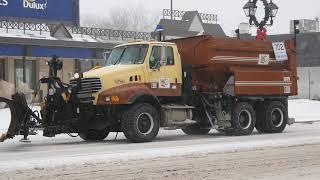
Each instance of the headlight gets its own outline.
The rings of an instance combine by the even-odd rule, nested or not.
[[[83,78],[83,73],[75,73],[74,76],[75,79],[78,79]]]

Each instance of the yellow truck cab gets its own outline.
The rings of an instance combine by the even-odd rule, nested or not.
[[[141,96],[147,95],[157,97],[163,96],[170,97],[170,96],[174,97],[181,96],[182,74],[180,55],[175,44],[166,42],[140,42],[121,45],[114,48],[106,62],[105,67],[92,70],[83,74],[83,78],[100,78],[102,87],[101,90],[94,94],[94,105],[119,104],[131,104]]]

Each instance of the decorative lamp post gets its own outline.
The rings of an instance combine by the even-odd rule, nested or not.
[[[257,33],[256,39],[260,40],[264,40],[265,39],[267,35],[267,31],[266,26],[272,26],[273,24],[273,20],[276,16],[278,12],[279,8],[276,4],[272,2],[272,0],[269,2],[266,0],[260,0],[263,2],[265,9],[265,15],[262,21],[259,22],[256,17],[257,8],[257,4],[256,6],[258,0],[249,0],[245,5],[243,8],[244,11],[246,16],[250,19],[249,20],[250,25],[254,25],[258,28]]]
[[[250,18],[251,16],[255,16],[257,9],[256,3],[252,2],[250,1],[252,0],[249,0],[243,8],[244,11],[246,16]]]

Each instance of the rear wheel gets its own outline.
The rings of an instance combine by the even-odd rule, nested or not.
[[[232,122],[231,120],[232,128],[230,129],[224,130],[222,131],[230,135],[234,135],[238,136],[247,135],[251,134],[253,132],[256,122],[256,117],[255,112],[252,106],[248,103],[244,102],[239,102],[241,103],[237,103],[233,108],[232,113]]]
[[[184,128],[182,130],[185,134],[190,135],[205,135],[209,133],[210,129],[202,129],[199,124],[193,124],[195,125],[191,125]]]
[[[134,105],[125,112],[122,117],[121,123],[121,127],[123,132],[127,139],[131,142],[137,143],[150,142],[156,137],[159,131],[160,125],[160,120],[158,111],[152,106],[149,104],[144,103],[140,103],[135,105]]]
[[[101,141],[105,139],[109,134],[109,131],[107,130],[88,130],[87,132],[83,132],[79,133],[80,138],[81,138],[86,141]]]
[[[288,117],[287,109],[284,104],[278,101],[274,101],[270,103],[268,103],[265,105],[263,110],[259,112],[259,124],[260,125],[255,128],[260,132],[267,133],[279,133],[283,132],[286,127],[287,123]]]

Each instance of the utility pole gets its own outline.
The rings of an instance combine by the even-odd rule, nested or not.
[[[171,20],[173,20],[173,0],[171,0]]]

